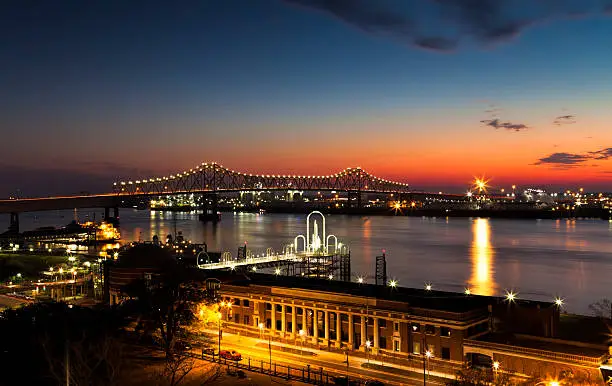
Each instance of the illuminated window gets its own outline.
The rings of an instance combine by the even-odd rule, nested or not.
[[[447,327],[440,327],[440,335],[443,337],[450,337],[451,335],[451,329]]]
[[[393,349],[395,352],[399,352],[400,350],[400,341],[398,340],[394,340],[394,345]]]
[[[421,347],[420,342],[413,342],[413,354],[421,354]]]

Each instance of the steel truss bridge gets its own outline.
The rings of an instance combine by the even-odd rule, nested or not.
[[[119,195],[160,195],[248,191],[296,190],[325,191],[338,191],[372,193],[410,193],[409,184],[391,181],[374,176],[360,168],[348,168],[333,175],[270,175],[248,174],[228,169],[217,163],[203,163],[195,168],[174,175],[131,181],[114,182],[113,192]]]

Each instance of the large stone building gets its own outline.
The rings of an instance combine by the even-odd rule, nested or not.
[[[607,361],[609,354],[605,336],[599,333],[605,331],[605,325],[597,318],[560,316],[558,307],[553,303],[526,301],[425,290],[311,279],[254,274],[247,279],[225,279],[220,291],[223,301],[232,307],[222,307],[225,328],[246,335],[271,337],[276,340],[328,350],[347,350],[357,355],[371,355],[386,362],[418,367],[427,353],[429,369],[453,376],[467,364],[508,374],[518,379],[550,379],[571,378],[594,384],[603,383],[600,369]]]

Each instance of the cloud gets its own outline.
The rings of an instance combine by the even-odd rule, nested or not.
[[[484,45],[510,40],[518,36],[526,29],[539,23],[553,19],[566,19],[580,15],[584,17],[598,13],[612,12],[612,2],[608,2],[598,9],[591,9],[588,2],[575,3],[570,0],[415,0],[397,2],[399,9],[393,9],[380,0],[281,0],[285,3],[322,12],[362,30],[367,33],[388,36],[414,47],[441,52],[453,51],[464,37],[469,36]],[[425,32],[423,26],[437,26],[439,31],[432,33],[431,29]]]
[[[576,123],[576,116],[574,115],[562,115],[564,116],[560,116],[556,117],[553,123],[558,126]]]
[[[572,153],[560,152],[554,153],[540,159],[533,164],[536,165],[548,165],[556,167],[565,168],[573,167],[581,165],[588,161],[595,160],[607,160],[612,158],[612,147],[584,153]]]
[[[497,118],[493,119],[479,121],[487,126],[492,127],[496,129],[504,129],[517,132],[523,131],[529,129],[528,125],[508,122],[504,122]]]
[[[548,164],[550,165],[562,167],[571,167],[576,166],[585,162],[591,159],[589,156],[582,154],[576,154],[561,152],[559,153],[554,153],[548,156],[539,159],[535,164],[536,165]]]
[[[598,160],[606,160],[610,158],[612,158],[612,148],[607,148],[596,151],[587,153],[591,155],[593,159]]]

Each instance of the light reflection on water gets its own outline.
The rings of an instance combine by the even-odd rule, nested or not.
[[[604,297],[612,297],[610,275],[612,271],[612,223],[599,220],[568,221],[564,220],[515,220],[458,218],[368,217],[335,215],[327,217],[327,233],[335,234],[339,241],[350,246],[352,270],[354,274],[367,274],[373,282],[376,256],[385,248],[387,253],[388,278],[399,280],[399,285],[422,288],[424,283],[431,282],[435,289],[462,292],[468,285],[474,293],[502,295],[505,289],[518,290],[520,297],[542,300],[550,300],[557,296],[565,297],[568,311],[587,313],[587,305]],[[121,234],[123,241],[150,240],[157,234],[162,241],[175,230],[182,231],[185,238],[198,243],[206,242],[211,251],[229,251],[235,256],[238,247],[246,241],[254,253],[263,253],[269,246],[279,251],[287,244],[292,243],[296,235],[305,233],[305,214],[273,214],[223,213],[222,221],[216,225],[199,223],[196,213],[167,213],[121,209]],[[48,212],[21,214],[20,222],[23,231],[37,227],[64,225],[74,217],[73,211],[52,211]],[[92,218],[94,210],[84,210],[77,213],[81,217]],[[0,216],[0,225],[8,223],[8,216]]]
[[[488,219],[477,218],[473,221],[472,228],[473,241],[471,251],[471,257],[472,273],[469,283],[471,293],[490,296],[497,294],[497,286],[495,282],[493,267],[494,265],[494,250],[492,247],[490,239],[490,225]]]

